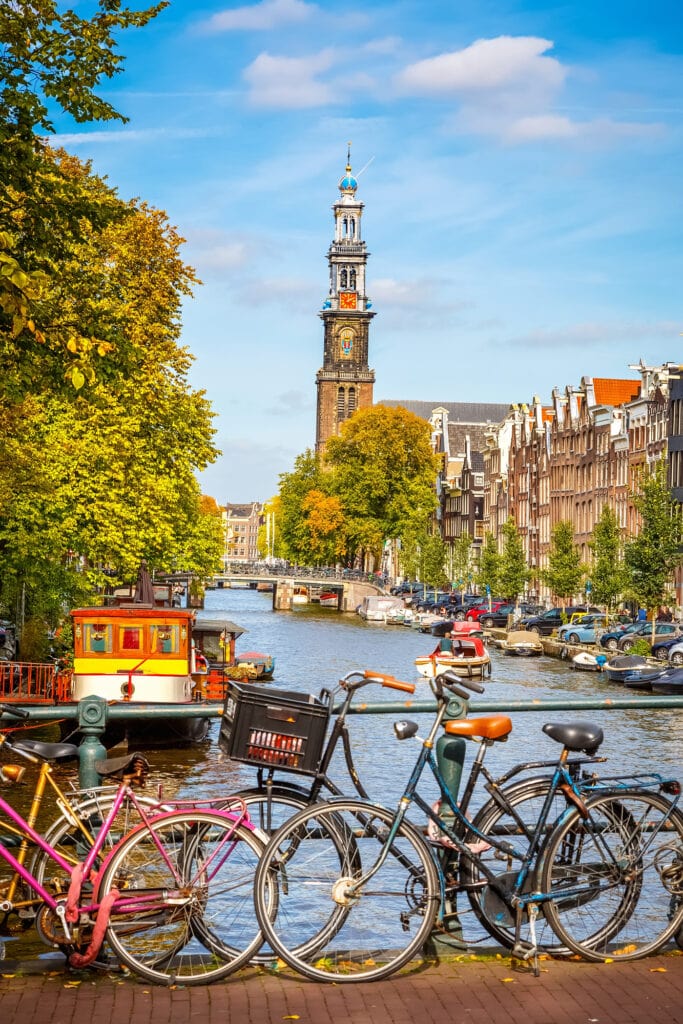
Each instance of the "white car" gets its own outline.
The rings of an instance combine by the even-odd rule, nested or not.
[[[683,641],[674,645],[669,649],[668,656],[669,663],[676,666],[683,665]]]

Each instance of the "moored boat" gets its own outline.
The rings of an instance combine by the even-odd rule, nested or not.
[[[415,659],[415,664],[419,674],[427,678],[435,678],[443,672],[449,670],[454,671],[457,675],[480,679],[491,675],[491,666],[490,657],[480,637],[457,637],[453,636],[451,640],[452,651],[443,651],[437,648],[432,654]]]
[[[320,593],[319,602],[321,607],[324,607],[338,609],[339,605],[340,593],[333,591],[325,591]]]
[[[663,671],[660,677],[652,680],[651,685],[652,692],[655,694],[668,695],[683,695],[683,668],[679,666]]]
[[[595,655],[587,651],[579,651],[571,660],[572,668],[577,670],[598,672],[596,671],[602,671],[607,660],[607,656],[603,654]]]
[[[523,630],[516,630],[508,633],[506,637],[499,646],[507,654],[519,656],[533,656],[543,654],[543,645],[539,637],[535,632]]]
[[[625,675],[630,672],[646,669],[648,665],[646,658],[640,655],[619,655],[609,659],[605,666],[605,674],[608,680],[619,683],[623,683]]]
[[[357,614],[367,621],[384,622],[388,613],[400,608],[403,609],[404,605],[401,598],[387,595],[367,595],[363,600],[357,609]]]

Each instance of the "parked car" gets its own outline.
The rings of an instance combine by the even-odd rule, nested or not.
[[[639,630],[643,624],[641,621],[628,624],[615,626],[611,629],[602,634],[599,641],[601,646],[610,651],[618,651],[619,640],[625,635]]]
[[[501,600],[491,601],[490,606],[488,601],[484,603],[470,607],[465,613],[465,621],[480,621],[482,616],[487,615],[491,612],[496,611],[505,603]]]
[[[576,620],[561,626],[558,630],[558,639],[573,644],[592,644],[596,642],[596,631],[606,628],[607,618],[605,614],[586,613],[576,616]]]
[[[518,611],[518,607],[513,603],[502,603],[489,612],[488,607],[479,616],[479,623],[484,628],[502,628],[507,626],[510,616],[515,616]]]
[[[653,657],[662,662],[669,662],[672,648],[683,643],[683,637],[679,634],[674,635],[666,637],[657,641],[651,648],[651,653]],[[676,664],[681,664],[682,662],[676,661]]]
[[[677,666],[683,665],[683,640],[680,636],[676,638],[676,642],[673,641],[668,651],[668,660],[672,665]],[[654,651],[654,644],[653,646],[653,653]]]
[[[643,639],[649,642],[652,638],[653,626],[651,622],[641,622],[638,629],[628,632],[620,638],[617,645],[619,650],[628,653],[637,639]],[[681,634],[677,623],[670,623],[656,622],[654,631],[656,637],[665,637]]]

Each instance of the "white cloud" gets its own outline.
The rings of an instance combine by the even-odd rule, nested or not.
[[[405,91],[423,93],[454,94],[505,89],[518,85],[528,87],[532,82],[537,87],[555,91],[564,82],[566,71],[557,59],[543,55],[555,45],[551,41],[535,37],[513,37],[503,36],[493,39],[482,39],[461,50],[443,54],[417,62],[405,68],[397,77],[397,82]]]
[[[215,14],[200,25],[207,32],[242,30],[269,30],[285,24],[303,22],[319,10],[316,5],[304,3],[303,0],[263,0],[259,3],[231,9]]]
[[[255,105],[279,108],[307,108],[327,105],[335,100],[335,93],[329,85],[318,80],[316,76],[330,69],[336,60],[332,50],[327,49],[305,58],[274,57],[266,52],[261,53],[244,71],[243,76],[251,88],[250,99]]]
[[[507,344],[530,349],[553,349],[559,347],[578,349],[592,349],[597,345],[617,345],[621,347],[627,342],[634,347],[645,341],[654,340],[671,340],[679,334],[679,325],[668,321],[659,322],[644,323],[614,322],[587,322],[556,328],[541,328],[510,340]],[[491,342],[498,346],[500,341]]]
[[[578,124],[563,116],[552,114],[547,114],[520,118],[508,125],[505,131],[506,138],[512,142],[521,142],[534,141],[539,139],[560,138],[572,138],[577,136],[581,130]]]
[[[144,130],[118,130],[86,131],[79,133],[67,133],[44,136],[45,141],[53,148],[60,147],[96,144],[123,143],[132,143],[181,138],[203,138],[215,134],[215,130],[189,129],[174,129],[159,128]]]

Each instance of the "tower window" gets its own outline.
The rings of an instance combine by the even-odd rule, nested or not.
[[[349,234],[351,238],[355,238],[355,219],[350,217],[349,224]]]
[[[349,285],[350,289],[355,290],[356,288],[356,272],[354,268],[349,271]]]
[[[346,268],[342,268],[340,275],[340,287],[343,289],[347,287],[347,272]]]
[[[348,416],[352,416],[355,411],[356,407],[356,391],[355,387],[350,387],[348,391]]]
[[[342,386],[338,388],[337,409],[337,416],[338,422],[344,421],[345,415],[345,390]]]

